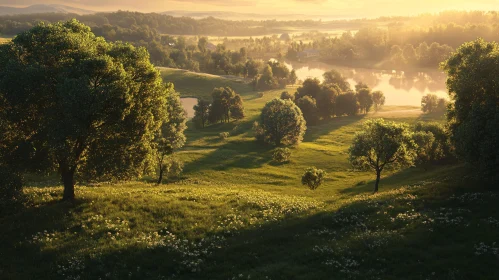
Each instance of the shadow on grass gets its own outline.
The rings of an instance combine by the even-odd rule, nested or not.
[[[86,252],[108,243],[91,239],[77,240],[63,247],[46,247],[42,252],[37,245],[17,245],[23,238],[43,229],[64,228],[71,224],[67,215],[68,211],[90,211],[92,206],[84,201],[74,206],[58,203],[48,203],[1,222],[10,222],[9,227],[1,233],[8,246],[2,247],[0,268],[4,279],[66,279],[71,277],[79,279],[313,279],[499,279],[499,269],[494,254],[474,255],[474,246],[479,242],[490,244],[495,241],[499,230],[493,227],[477,228],[474,223],[488,217],[499,218],[496,201],[492,199],[465,203],[448,199],[454,194],[460,194],[463,186],[471,182],[461,182],[460,169],[450,169],[443,173],[451,179],[408,190],[408,195],[380,196],[367,200],[344,201],[337,207],[315,213],[294,214],[247,229],[234,230],[229,233],[207,232],[207,237],[214,236],[223,237],[222,241],[203,253],[204,247],[191,244],[199,244],[200,240],[192,240],[180,246],[172,246],[161,244],[138,246],[131,243],[126,246],[111,246],[97,255],[84,257],[80,265],[70,267],[64,276],[57,274],[57,265],[63,256],[84,256]],[[455,213],[466,222],[455,224],[424,223],[424,218],[405,219],[407,213],[412,211],[426,215],[438,214],[443,209],[462,209]],[[187,253],[177,250],[184,245]],[[13,224],[17,219],[22,219],[23,223]],[[69,228],[68,232],[77,231],[77,228]]]
[[[425,170],[422,168],[413,167],[395,172],[391,173],[389,171],[385,171],[382,175],[379,187],[380,191],[394,189],[392,188],[400,187],[400,182],[404,182],[405,185],[409,185],[425,183],[430,177],[432,181],[436,181],[447,178],[451,174],[455,174],[457,169],[462,169],[462,166],[456,165],[444,165],[442,166],[435,166],[430,170]],[[346,194],[353,194],[372,193],[374,189],[376,175],[372,171],[372,180],[367,181],[361,181],[350,187],[344,189],[339,193]]]
[[[271,153],[273,147],[259,143],[256,141],[236,141],[232,142],[228,142],[222,146],[219,147],[214,151],[206,155],[199,159],[186,164],[184,170],[185,174],[192,172],[209,169],[214,170],[227,170],[231,168],[257,168],[270,161],[272,157]]]
[[[307,131],[303,140],[307,142],[312,142],[316,140],[322,136],[329,134],[334,131],[360,121],[365,118],[365,115],[359,115],[355,116],[338,117],[327,120],[322,121],[318,124],[313,126],[308,126]]]

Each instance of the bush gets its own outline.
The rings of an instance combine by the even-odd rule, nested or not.
[[[219,134],[220,139],[223,140],[227,139],[230,135],[228,132],[223,132]]]
[[[291,154],[291,150],[288,148],[276,148],[273,154],[273,160],[279,163],[284,163],[289,161]]]
[[[253,124],[252,129],[254,133],[255,137],[258,142],[264,142],[264,131],[263,129],[257,121],[256,120]]]
[[[257,95],[259,98],[263,98],[264,96],[264,92],[258,92]]]
[[[322,170],[315,167],[312,167],[307,169],[302,177],[302,183],[303,185],[307,185],[311,190],[314,190],[318,188],[323,182],[326,176],[326,172]]]
[[[182,172],[183,172],[184,164],[181,160],[176,157],[170,157],[170,159],[168,160],[166,168],[167,168],[167,177],[170,178],[179,178]]]

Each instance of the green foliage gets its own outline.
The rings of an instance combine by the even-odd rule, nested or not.
[[[238,119],[244,118],[244,107],[243,103],[242,98],[229,87],[221,88],[215,88],[212,93],[212,102],[209,108],[209,112],[208,119],[211,123],[221,122],[222,123],[228,123],[231,118]]]
[[[362,83],[360,83],[355,86],[356,88],[356,95],[358,102],[361,113],[362,112],[366,115],[370,110],[373,104],[373,96],[369,87]]]
[[[291,150],[288,148],[277,148],[274,150],[273,157],[272,155],[273,160],[279,163],[283,163],[288,162],[291,156]]]
[[[87,26],[74,20],[47,25],[40,24],[29,31],[19,34],[11,43],[0,46],[0,101],[11,127],[15,127],[20,140],[29,142],[33,147],[31,155],[44,154],[47,158],[45,169],[59,169],[65,187],[65,200],[74,198],[74,175],[85,174],[90,178],[123,179],[139,176],[144,169],[145,160],[151,152],[151,142],[155,133],[167,118],[166,105],[168,93],[159,73],[149,61],[149,55],[145,49],[121,43],[110,44],[95,36]]]
[[[285,100],[289,100],[294,101],[295,97],[295,95],[291,93],[290,93],[287,91],[283,91],[280,96],[280,99]]]
[[[187,116],[182,105],[179,94],[175,92],[172,84],[169,84],[169,93],[167,101],[167,113],[169,117],[167,121],[164,121],[160,129],[156,135],[153,144],[156,158],[155,158],[157,167],[158,165],[159,175],[158,182],[161,183],[164,170],[167,168],[167,161],[175,151],[183,147],[186,141],[186,138],[184,132],[187,128],[186,124],[187,120]]]
[[[324,119],[328,119],[337,114],[337,97],[341,94],[341,90],[335,83],[331,86],[323,86],[317,98],[317,106],[319,111],[319,115]]]
[[[435,159],[440,157],[440,155],[436,149],[435,138],[431,132],[427,132],[419,131],[420,132],[415,132],[412,136],[417,148],[416,149],[416,157],[414,162],[416,166],[421,166],[427,169],[427,166],[435,160]]]
[[[352,116],[356,115],[360,107],[355,94],[353,91],[350,91],[339,95],[336,99],[336,109],[337,113],[336,114],[337,116],[341,116],[345,115]]]
[[[375,111],[378,111],[385,103],[385,97],[383,92],[379,91],[376,91],[372,92],[372,100],[374,105]]]
[[[301,181],[303,185],[307,185],[309,189],[314,190],[315,190],[322,184],[325,179],[327,175],[327,173],[321,169],[317,169],[316,167],[312,167],[307,169],[306,170],[302,177]]]
[[[313,78],[308,78],[303,82],[302,86],[297,89],[297,91],[295,99],[297,100],[302,97],[307,96],[316,99],[319,94],[321,91],[321,85],[320,81],[316,78],[312,79]]]
[[[237,120],[243,119],[245,117],[243,101],[240,95],[238,94],[237,93],[234,97],[234,98],[231,99],[230,110],[231,117]]]
[[[274,99],[266,104],[262,110],[260,118],[261,122],[260,124],[263,131],[263,137],[265,142],[278,146],[282,144],[287,145],[298,145],[303,139],[306,128],[306,123],[300,110],[294,103],[288,100]]]
[[[331,86],[335,85],[343,92],[350,90],[350,85],[346,78],[342,76],[339,72],[334,69],[324,73],[323,76],[324,80],[323,85],[327,86]]]
[[[381,173],[385,167],[389,167],[395,169],[413,164],[415,156],[415,150],[416,146],[412,138],[412,136],[407,124],[399,124],[381,119],[373,119],[365,122],[361,131],[355,135],[352,145],[349,150],[349,159],[353,166],[360,169],[371,169],[375,171],[377,176],[374,192],[377,192]]]
[[[448,102],[443,98],[439,98],[434,94],[428,94],[424,96],[423,95],[421,102],[421,107],[423,112],[426,113],[443,113],[447,110],[447,106]]]
[[[442,66],[448,75],[447,84],[450,96],[453,101],[453,105],[449,107],[448,117],[450,124],[450,128],[456,148],[457,154],[463,159],[479,167],[484,171],[491,174],[497,174],[499,167],[498,127],[499,121],[499,91],[498,84],[499,66],[496,62],[499,58],[499,46],[496,42],[488,43],[479,39],[461,46]]]
[[[300,109],[307,124],[310,125],[314,125],[318,122],[319,118],[318,111],[316,103],[316,100],[309,96],[305,96],[300,98],[295,102]]]
[[[450,138],[450,134],[448,130],[441,124],[434,122],[417,122],[414,128],[414,131],[417,132],[431,133],[434,138],[433,144],[432,151],[431,161],[436,162],[443,160],[448,160],[454,158],[454,148],[451,142]]]
[[[198,102],[194,107],[194,114],[193,121],[194,123],[197,128],[204,128],[207,122],[208,122],[211,103],[208,101],[202,99],[198,101]]]

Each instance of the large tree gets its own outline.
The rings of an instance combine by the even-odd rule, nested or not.
[[[447,114],[450,124],[450,129],[457,153],[460,157],[476,166],[480,166],[483,170],[496,176],[499,171],[499,72],[499,43],[488,43],[480,39],[465,44],[458,48],[454,54],[442,65],[448,76],[447,83],[449,94],[453,102]]]
[[[308,125],[314,125],[318,123],[319,117],[316,101],[316,100],[309,96],[305,96],[300,98],[295,102],[302,112],[303,116],[306,121]]]
[[[186,123],[187,119],[187,115],[182,105],[179,94],[174,91],[173,84],[169,84],[168,88],[169,92],[167,103],[167,112],[169,117],[167,121],[163,122],[161,129],[157,132],[154,143],[155,152],[157,165],[158,165],[158,184],[162,183],[163,176],[165,169],[166,161],[174,152],[176,150],[184,146],[186,139],[184,132],[187,128]]]
[[[295,145],[301,142],[306,129],[306,123],[300,110],[293,102],[289,100],[273,99],[266,104],[262,110],[261,117],[261,128],[263,135],[263,140],[268,143],[278,146],[282,144],[289,145]]]
[[[11,42],[0,47],[0,106],[3,118],[16,133],[17,144],[9,153],[14,155],[21,146],[28,159],[43,155],[43,169],[58,169],[64,186],[64,200],[74,199],[75,175],[86,174],[95,178],[122,179],[138,176],[144,169],[145,159],[152,151],[151,145],[154,134],[167,118],[166,103],[168,92],[159,73],[149,61],[149,53],[143,48],[136,48],[128,44],[106,42],[92,33],[89,27],[74,20],[62,23],[41,24],[15,37]]]
[[[387,122],[382,119],[373,119],[365,122],[361,131],[355,135],[352,145],[349,150],[349,159],[353,166],[360,169],[370,169],[375,171],[376,175],[376,180],[374,192],[378,191],[382,171],[387,167],[395,168],[412,164],[415,157],[415,150],[416,146],[412,138],[412,136],[407,124],[398,124],[394,122]]]
[[[362,83],[359,83],[356,87],[356,94],[359,106],[362,113],[367,114],[370,110],[373,104],[373,96],[371,92],[371,89],[366,85]]]

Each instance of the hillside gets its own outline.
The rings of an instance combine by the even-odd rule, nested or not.
[[[374,174],[370,172],[354,172],[347,160],[346,153],[354,134],[365,119],[381,116],[392,120],[413,123],[420,120],[442,121],[442,117],[429,117],[416,113],[414,107],[386,107],[380,112],[361,117],[343,117],[309,128],[303,143],[292,150],[291,163],[277,164],[272,161],[272,148],[256,144],[251,128],[265,102],[279,95],[281,90],[265,92],[262,98],[245,84],[223,77],[162,69],[165,81],[173,82],[182,96],[207,98],[214,86],[233,86],[244,98],[247,116],[244,120],[197,130],[189,123],[186,147],[178,154],[185,162],[185,170],[181,180],[158,186],[144,181],[119,184],[82,185],[77,187],[77,200],[74,205],[58,202],[63,191],[56,179],[33,177],[25,191],[31,201],[24,210],[12,215],[0,215],[0,237],[6,244],[0,254],[0,274],[5,279],[30,279],[36,275],[38,279],[143,279],[498,279],[499,273],[497,266],[499,225],[498,192],[492,192],[468,175],[463,165],[436,166],[427,171],[417,168],[384,173],[379,194],[371,195]],[[326,183],[313,192],[301,185],[300,178],[304,169],[311,166],[322,168],[328,172]],[[231,132],[227,140],[219,139],[219,132]]]
[[[40,4],[19,8],[21,7],[0,6],[0,15],[5,15],[28,14],[53,13],[65,13],[83,15],[89,14],[93,14],[96,12],[88,10],[77,8],[65,5],[53,4]]]

